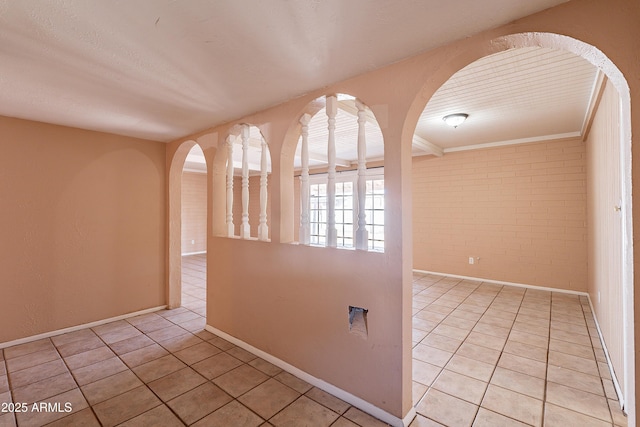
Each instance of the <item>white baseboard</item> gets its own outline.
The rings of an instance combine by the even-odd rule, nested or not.
[[[503,281],[467,276],[436,272],[423,270],[413,269],[413,272],[425,274],[430,274],[464,279],[469,280],[478,281],[496,284],[503,285],[532,289],[556,292],[584,296],[588,296],[587,292],[576,291],[568,290],[557,288],[546,287],[512,282]]]
[[[352,394],[320,379],[315,377],[284,361],[220,330],[210,325],[206,325],[205,329],[248,351],[299,378],[320,389],[337,397],[338,398],[394,427],[407,427],[416,415],[416,409],[412,406],[408,414],[402,419],[391,414]]]
[[[187,256],[194,255],[205,254],[207,253],[206,250],[204,251],[189,252],[181,253],[181,256]]]
[[[164,305],[122,315],[89,323],[79,325],[57,330],[52,331],[36,335],[2,343],[0,343],[0,349],[30,342],[79,330],[93,327],[119,320],[133,317],[161,310],[167,307]]]
[[[600,342],[603,347],[603,351],[605,355],[614,387],[618,398],[621,410],[625,411],[625,398],[622,392],[622,390],[616,376],[611,359],[610,360],[609,352],[606,346],[601,329],[598,322],[592,302],[590,297],[588,297],[590,308],[592,312],[597,331],[599,336]]]

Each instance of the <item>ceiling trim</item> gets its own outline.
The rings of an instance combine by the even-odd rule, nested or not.
[[[607,81],[606,75],[599,69],[598,69],[587,107],[581,130],[581,134],[584,141],[587,138],[592,124]]]
[[[489,143],[471,145],[447,148],[442,151],[445,153],[472,150],[505,146],[510,145],[514,145],[553,140],[560,140],[565,139],[578,138],[582,136],[581,132],[576,131],[574,132],[570,132],[558,134],[545,135],[533,137],[501,141]]]
[[[444,150],[439,146],[415,134],[414,133],[412,142],[412,146],[417,148],[424,152],[425,155],[434,155],[441,158],[444,154]],[[422,155],[421,153],[417,155]]]

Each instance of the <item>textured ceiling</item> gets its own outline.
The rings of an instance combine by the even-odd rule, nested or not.
[[[180,0],[95,1],[79,0],[0,0],[0,115],[22,118],[163,141],[169,141],[268,107],[340,80],[564,2],[560,0],[462,0],[458,1],[424,0],[311,0],[305,1],[261,0],[230,1]]]

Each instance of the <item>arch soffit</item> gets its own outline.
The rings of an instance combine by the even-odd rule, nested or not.
[[[583,58],[591,63],[603,72],[616,88],[624,103],[630,103],[630,93],[628,84],[622,73],[612,61],[601,51],[597,47],[572,37],[554,33],[540,32],[525,32],[505,35],[494,38],[488,39],[479,44],[472,44],[446,63],[444,67],[439,68],[422,87],[414,99],[409,110],[403,126],[402,135],[402,141],[411,141],[420,115],[434,94],[447,80],[464,67],[482,58],[492,54],[512,49],[531,47],[544,47],[565,50]]]

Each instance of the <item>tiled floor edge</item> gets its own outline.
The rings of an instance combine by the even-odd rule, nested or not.
[[[446,277],[450,277],[495,284],[531,289],[562,293],[589,297],[587,292],[568,290],[559,288],[555,288],[539,286],[513,282],[504,281],[468,276],[458,275],[417,269],[413,269],[412,272],[422,274],[429,274]]]
[[[167,308],[166,305],[159,306],[150,308],[113,317],[92,322],[61,329],[51,331],[40,334],[0,343],[0,349],[9,347],[59,335],[83,329],[90,328],[104,324],[124,319],[155,312]]]
[[[344,390],[311,375],[304,371],[282,360],[212,326],[207,324],[204,329],[215,334],[241,348],[252,353],[291,374],[326,392],[331,394],[338,398],[394,427],[407,427],[416,415],[415,407],[412,407],[407,415],[402,419]]]
[[[607,361],[607,365],[609,369],[615,390],[622,410],[627,413],[626,409],[626,404],[625,397],[622,391],[618,380],[613,368],[612,362],[605,342],[603,336],[591,299],[588,294],[587,297],[596,327],[598,334],[599,340],[603,347],[603,351],[605,355]]]

